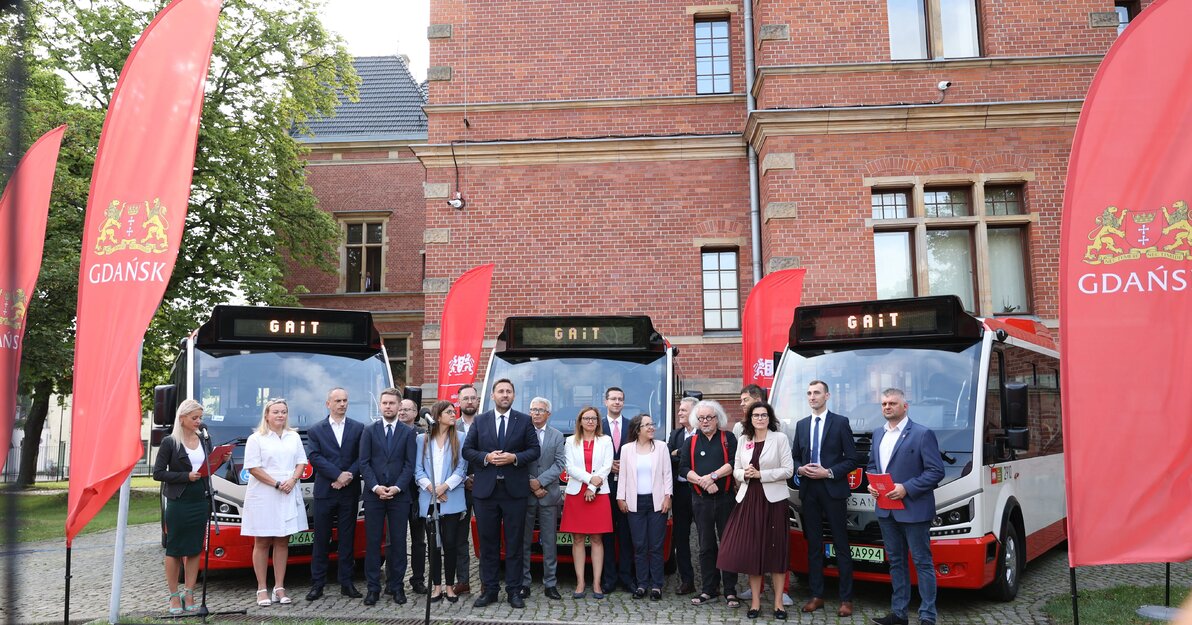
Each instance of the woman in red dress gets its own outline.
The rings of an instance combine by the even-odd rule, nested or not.
[[[613,461],[612,439],[602,434],[600,415],[595,407],[582,408],[577,417],[573,434],[566,439],[566,469],[568,477],[561,524],[558,531],[572,534],[572,551],[577,583],[573,597],[578,599],[586,596],[585,567],[585,539],[590,541],[592,553],[593,583],[593,598],[604,599],[600,583],[604,556],[603,552],[602,535],[613,531],[608,481]]]

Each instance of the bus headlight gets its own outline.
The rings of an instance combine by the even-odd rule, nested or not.
[[[969,523],[972,518],[972,503],[971,500],[963,505],[942,512],[935,516],[932,521],[932,528],[939,528],[964,524]]]

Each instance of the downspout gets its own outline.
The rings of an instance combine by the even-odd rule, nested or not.
[[[756,153],[751,142],[747,142],[749,178],[751,247],[753,283],[757,284],[763,277],[762,263],[760,197],[760,183]],[[753,8],[754,0],[742,0],[744,7],[745,51],[745,66],[747,105],[746,125],[756,106],[756,102],[753,94],[755,79]]]

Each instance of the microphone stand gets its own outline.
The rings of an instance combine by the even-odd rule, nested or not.
[[[429,540],[427,545],[428,559],[428,582],[433,564],[433,559],[438,558],[440,567],[440,581],[446,581],[446,567],[442,559],[444,549],[440,524],[440,508],[436,493],[437,487],[433,459],[432,459],[427,473],[430,479],[431,499],[426,526],[428,530],[433,527],[434,549]],[[424,625],[430,625],[431,603],[432,591],[428,588],[425,608]],[[434,443],[431,433],[431,428],[428,427],[424,447],[424,458],[427,458],[426,452],[429,447],[430,454],[434,454]],[[441,600],[446,600],[445,591]],[[445,449],[448,442],[445,438]]]
[[[202,577],[202,595],[200,608],[198,612],[204,624],[207,623],[207,617],[211,614],[221,615],[234,614],[247,614],[247,609],[232,610],[212,612],[207,608],[208,575],[210,552],[210,536],[213,522],[216,535],[220,533],[219,521],[215,517],[215,502],[210,470],[204,477],[208,500],[208,507],[207,522],[204,537],[204,560],[201,573]],[[204,451],[205,461],[209,467],[211,460],[210,455],[212,449],[208,431],[204,426],[200,431],[200,441]]]

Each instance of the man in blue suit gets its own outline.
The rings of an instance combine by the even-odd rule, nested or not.
[[[337,575],[342,595],[354,598],[362,597],[352,582],[354,563],[353,551],[361,491],[360,484],[359,442],[364,428],[363,424],[346,417],[348,395],[345,389],[337,387],[328,392],[326,403],[329,413],[328,418],[313,425],[308,431],[307,456],[315,474],[314,495],[314,540],[311,563],[311,588],[306,597],[309,602],[322,598],[328,567],[329,546],[333,518],[338,529]]]
[[[540,447],[529,415],[512,409],[515,392],[513,383],[507,379],[499,379],[492,386],[493,409],[478,415],[464,442],[463,455],[475,470],[473,490],[474,509],[480,541],[480,574],[483,590],[474,603],[474,607],[484,607],[498,600],[501,537],[504,529],[506,589],[509,604],[515,608],[525,608],[525,601],[520,595],[523,571],[523,537],[527,499],[530,495],[529,464],[540,456]]]
[[[839,575],[840,617],[852,616],[852,562],[847,532],[847,502],[850,491],[847,475],[857,466],[854,439],[848,419],[826,409],[830,395],[826,382],[815,380],[808,385],[807,398],[812,414],[796,423],[792,449],[799,484],[804,534],[807,540],[809,581],[812,597],[802,608],[802,612],[813,612],[824,607],[824,574],[823,518],[827,517],[832,533]]]
[[[389,544],[385,559],[387,568],[386,591],[398,605],[406,603],[403,582],[407,568],[406,529],[412,503],[411,493],[416,451],[416,436],[414,430],[397,419],[402,394],[395,387],[383,390],[380,397],[380,409],[383,418],[365,427],[360,442],[360,462],[365,491],[363,495],[365,516],[366,544],[365,568],[368,591],[364,600],[365,605],[376,605],[381,591],[381,551],[383,534],[388,530]]]
[[[901,510],[890,510],[877,507],[876,511],[889,562],[892,588],[891,613],[884,617],[871,619],[878,625],[906,625],[911,591],[907,553],[908,549],[916,567],[921,603],[918,616],[922,625],[936,625],[936,579],[930,547],[930,525],[936,513],[934,491],[944,476],[942,460],[935,434],[929,428],[914,423],[907,417],[908,403],[902,390],[891,388],[882,392],[881,405],[886,424],[874,432],[867,472],[889,474],[895,487],[885,496],[904,505]],[[868,491],[875,497],[882,496],[871,484]]]
[[[628,518],[626,514],[621,512],[617,505],[613,505],[611,511],[613,532],[603,535],[604,555],[601,585],[605,593],[615,592],[618,582],[628,592],[633,592],[636,586],[633,570],[634,554]],[[603,432],[612,439],[614,451],[613,467],[609,475],[609,486],[614,494],[618,486],[621,449],[628,441],[630,419],[622,414],[625,402],[625,393],[621,388],[613,386],[607,389],[604,394],[604,402],[606,409],[606,416],[602,424]]]

